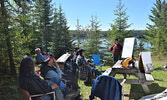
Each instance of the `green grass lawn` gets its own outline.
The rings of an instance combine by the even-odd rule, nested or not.
[[[164,58],[160,60],[155,59],[151,59],[153,60],[154,72],[151,73],[154,78],[155,81],[150,85],[149,86],[150,92],[152,93],[146,94],[143,90],[143,88],[139,85],[129,84],[125,84],[123,85],[123,89],[124,99],[126,100],[133,99],[137,100],[143,96],[147,95],[152,94],[158,93],[164,91],[167,87],[167,70],[165,71],[160,69],[159,67],[165,65],[163,64],[167,64],[167,59],[165,58]],[[89,99],[89,97],[91,90],[91,86],[87,86],[85,85],[83,80],[81,80],[79,84],[81,93],[83,99]],[[102,73],[108,68],[110,68],[110,66],[106,66],[102,67]],[[116,75],[115,78],[123,78],[123,75]],[[128,74],[127,78],[136,78],[135,76],[131,75],[129,76]],[[99,68],[98,66],[97,68]]]

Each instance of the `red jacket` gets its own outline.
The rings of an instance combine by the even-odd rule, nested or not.
[[[120,55],[122,50],[122,46],[119,42],[117,45],[115,43],[110,49],[111,52],[113,49],[113,54],[116,55]]]

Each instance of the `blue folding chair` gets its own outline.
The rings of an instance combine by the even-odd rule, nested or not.
[[[93,63],[94,64],[101,67],[105,64],[102,64],[100,61],[100,55],[98,54],[94,54],[92,55]],[[102,71],[102,68],[101,69]]]

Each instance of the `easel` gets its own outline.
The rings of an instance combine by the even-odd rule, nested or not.
[[[137,64],[142,62],[141,61],[140,59],[139,62],[138,61],[134,61],[134,64],[128,65],[130,66],[126,68],[121,65],[122,60],[119,60],[112,68],[108,68],[103,74],[104,75],[110,75],[114,77],[115,77],[116,74],[123,74],[124,78],[122,79],[118,79],[118,80],[120,83],[124,81],[125,83],[130,84],[140,84],[142,87],[145,93],[150,93],[150,91],[148,87],[148,85],[150,85],[154,80],[154,79],[150,73],[149,72],[145,73],[141,72],[139,68],[139,65],[141,64]],[[127,38],[124,40],[124,44],[122,58],[131,57],[132,57],[134,44],[135,40],[135,38]],[[135,75],[138,79],[127,79],[127,74],[131,75]],[[125,43],[126,41],[126,39],[129,39],[132,43],[133,41],[132,46],[131,48],[129,47],[131,46]],[[128,50],[126,49],[132,49],[130,50],[129,54],[125,54],[128,53]],[[128,47],[125,47],[126,46]]]

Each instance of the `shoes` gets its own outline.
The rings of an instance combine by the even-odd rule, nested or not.
[[[162,70],[167,70],[167,63],[165,66],[161,67]]]

